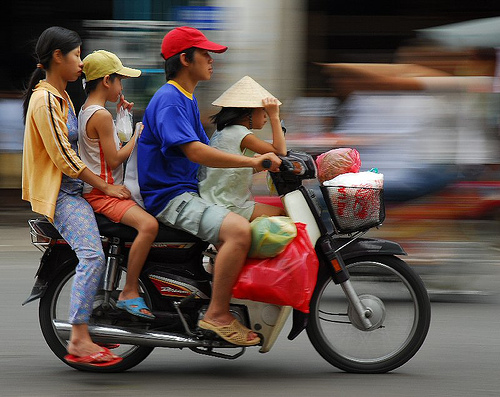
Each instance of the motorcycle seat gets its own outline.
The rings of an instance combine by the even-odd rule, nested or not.
[[[126,242],[130,242],[134,240],[138,232],[133,228],[119,223],[115,223],[109,220],[108,218],[101,214],[95,214],[101,235],[108,237],[117,237]],[[159,232],[154,242],[200,242],[201,240],[197,237],[184,231],[172,228],[161,223],[159,223]]]
[[[103,215],[99,214],[95,214],[99,229],[101,235],[108,238],[117,237],[124,242],[130,242],[134,240],[137,234],[136,230],[134,228],[118,223],[113,222]],[[159,232],[154,242],[199,242],[202,240],[189,233],[176,229],[172,228],[160,223],[159,228]],[[45,218],[38,218],[31,225],[41,234],[52,239],[62,239],[62,237],[52,224]]]

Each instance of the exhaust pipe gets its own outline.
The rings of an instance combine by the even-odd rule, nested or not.
[[[186,347],[191,348],[208,346],[214,342],[209,341],[205,341],[187,337],[180,334],[171,333],[159,331],[137,330],[132,331],[126,328],[113,326],[91,325],[89,323],[88,329],[93,341],[99,343],[115,343],[155,347],[180,348]],[[69,340],[71,331],[71,323],[54,320],[53,323],[58,335],[62,339]]]

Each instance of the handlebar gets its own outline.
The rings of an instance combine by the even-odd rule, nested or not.
[[[301,175],[305,172],[304,171],[303,167],[298,163],[297,162],[293,162],[287,159],[280,156],[280,158],[282,162],[279,168],[280,172],[289,172],[293,173],[297,175]],[[261,164],[264,169],[268,169],[270,168],[272,164],[271,160],[268,159],[264,159]]]
[[[306,179],[316,179],[316,166],[312,156],[304,152],[289,150],[285,156],[278,156],[281,160],[281,164],[279,168],[279,172],[272,172],[268,175],[271,179],[280,196],[295,190],[302,185],[302,181]],[[272,161],[267,158],[261,161],[262,168],[266,168],[269,169],[272,165]]]
[[[267,159],[264,159],[262,162],[262,167],[265,169],[267,169],[271,168],[272,163],[271,160]]]

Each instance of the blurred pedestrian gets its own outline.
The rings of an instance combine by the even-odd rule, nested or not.
[[[147,210],[156,216],[159,221],[169,226],[189,232],[204,240],[220,246],[215,262],[212,296],[203,320],[199,321],[199,328],[211,330],[230,343],[246,346],[258,344],[261,340],[258,336],[235,319],[229,311],[232,289],[242,268],[251,244],[251,234],[248,220],[222,206],[208,202],[199,197],[197,174],[200,164],[212,167],[247,167],[262,170],[261,160],[268,158],[272,161],[272,169],[276,170],[281,162],[273,153],[265,154],[259,159],[222,152],[208,145],[209,141],[201,123],[199,111],[194,91],[199,81],[210,80],[213,72],[213,60],[209,52],[223,53],[228,47],[210,41],[199,30],[188,27],[180,27],[172,30],[163,39],[161,51],[164,58],[167,83],[157,91],[146,108],[143,120],[144,130],[138,144],[138,169],[141,192]]]
[[[210,119],[218,127],[210,139],[210,146],[228,153],[252,156],[256,153],[261,154],[272,152],[278,155],[286,155],[286,143],[279,116],[279,106],[281,102],[250,77],[245,76],[227,90],[216,100],[212,104],[223,108]],[[250,168],[217,168],[201,166],[198,175],[200,196],[208,201],[222,205],[251,221],[261,215],[274,216],[285,214],[283,208],[255,202],[252,198],[251,189],[254,170]],[[272,143],[266,142],[253,134],[253,130],[261,130],[267,122],[269,116],[272,130]]]
[[[80,56],[81,40],[77,33],[61,27],[50,27],[40,35],[35,50],[38,61],[37,68],[32,75],[24,96],[23,113],[25,124],[22,184],[22,199],[30,201],[33,211],[46,216],[75,252],[78,262],[71,292],[69,320],[72,326],[66,361],[89,366],[104,366],[117,364],[122,359],[92,341],[88,329],[88,323],[92,312],[94,299],[105,265],[105,261],[100,235],[92,208],[82,196],[83,181],[114,197],[129,197],[130,193],[126,187],[107,183],[88,169],[78,156],[77,151],[78,127],[73,105],[65,89],[69,81],[76,81],[81,74],[83,65]]]

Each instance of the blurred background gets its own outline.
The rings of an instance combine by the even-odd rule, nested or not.
[[[209,136],[214,129],[208,120],[218,109],[209,104],[243,75],[250,75],[283,102],[281,113],[287,127],[288,148],[306,151],[315,156],[333,148],[354,147],[360,152],[363,171],[376,167],[384,174],[387,218],[383,227],[369,234],[399,241],[409,254],[408,262],[418,270],[435,297],[452,295],[485,296],[499,290],[500,207],[500,3],[496,0],[469,2],[417,0],[413,1],[343,2],[323,0],[199,0],[88,0],[84,2],[19,0],[3,6],[4,36],[0,44],[0,215],[5,217],[16,211],[29,211],[29,206],[20,200],[23,129],[21,105],[22,91],[36,65],[33,49],[39,34],[50,25],[60,25],[77,31],[83,39],[82,58],[97,48],[116,52],[125,65],[142,69],[142,77],[123,81],[126,98],[135,102],[134,119],[139,122],[151,96],[165,82],[160,48],[163,35],[176,26],[189,25],[202,30],[209,39],[229,46],[229,52],[215,55],[213,81],[200,83],[196,92],[204,125]],[[82,81],[76,81],[68,90],[78,110],[84,100]],[[254,190],[256,196],[269,196],[264,175],[256,175]],[[269,129],[264,129],[258,135],[269,138]]]

